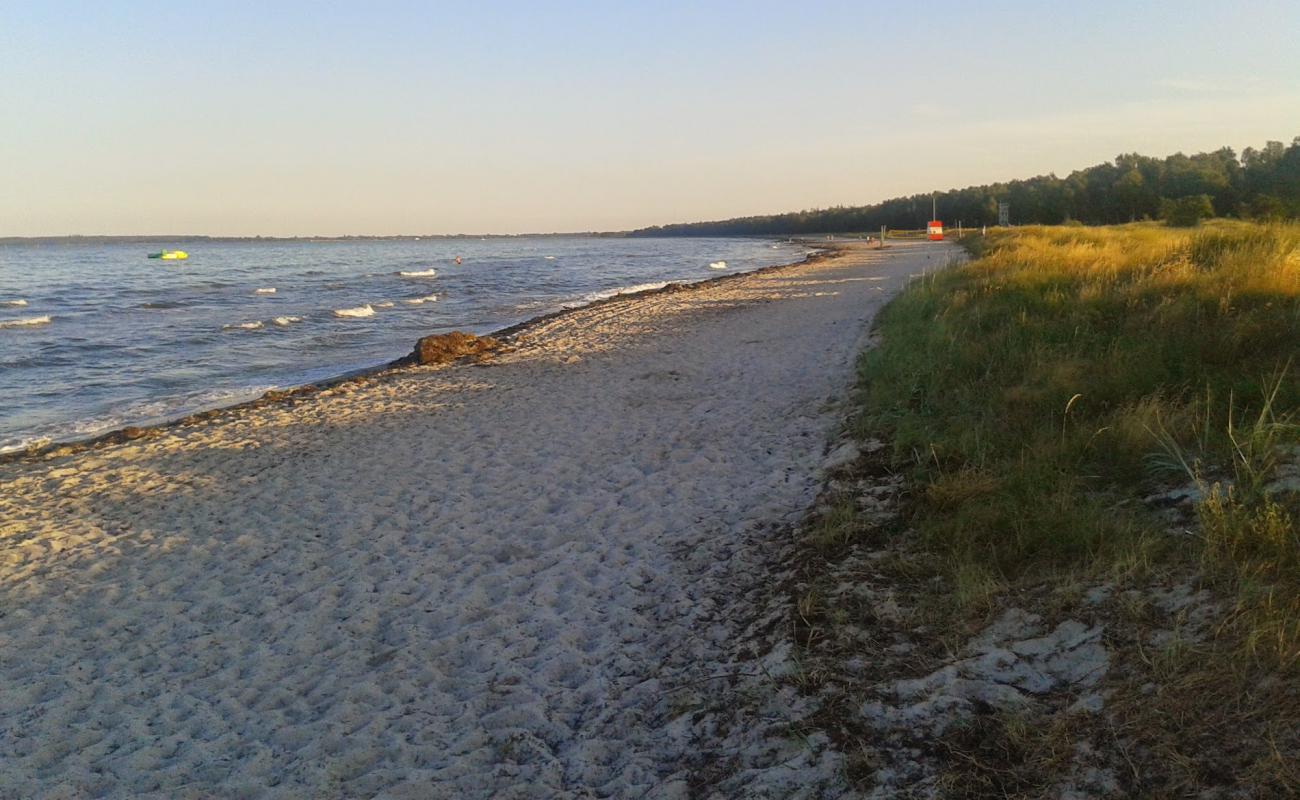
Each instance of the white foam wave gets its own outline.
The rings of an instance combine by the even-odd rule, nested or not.
[[[727,269],[727,262],[722,260],[718,261],[712,262],[708,265],[710,269],[721,270]]]
[[[253,321],[251,322],[226,324],[222,326],[222,330],[235,330],[239,329],[246,330],[255,330],[263,327],[263,322],[259,321]]]
[[[382,301],[371,304],[376,308],[390,308],[394,306],[394,302],[390,301]]]
[[[0,443],[0,454],[6,454],[20,451],[35,447],[39,447],[47,445],[54,440],[48,436],[34,436]]]
[[[368,304],[363,306],[354,308],[335,309],[333,313],[335,317],[346,318],[362,318],[374,316],[375,313],[373,308]]]
[[[271,295],[276,293],[277,291],[276,287],[266,287],[264,288],[259,288],[255,290],[254,294],[261,295]]]
[[[15,307],[25,307],[28,305],[28,301],[24,299],[14,299],[8,300],[0,301],[0,306]]]
[[[419,305],[428,302],[436,302],[439,297],[435,293],[427,296],[416,298],[412,298],[403,300],[403,303],[411,305]]]
[[[33,327],[48,324],[53,320],[48,314],[42,316],[0,321],[0,329],[5,328]]]
[[[545,256],[544,259],[547,260],[556,260],[556,256]]]
[[[131,404],[104,415],[48,425],[21,439],[0,439],[0,454],[58,442],[82,440],[130,425],[144,426],[160,424],[202,410],[225,407],[252,400],[277,387],[273,385],[257,385],[249,387],[207,390],[189,395],[156,399]]]
[[[616,296],[660,289],[668,285],[668,282],[655,282],[622,287],[594,292],[585,295],[579,300],[565,305],[564,308],[573,308]]]
[[[436,269],[430,268],[430,269],[419,271],[400,271],[397,275],[407,278],[431,278],[435,276],[437,272]]]
[[[275,317],[271,322],[277,326],[284,327],[294,323],[301,322],[303,318],[296,316],[281,316],[279,317]]]

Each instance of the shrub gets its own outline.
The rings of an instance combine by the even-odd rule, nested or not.
[[[1255,219],[1263,221],[1276,221],[1287,217],[1286,208],[1280,199],[1271,195],[1260,195],[1249,202],[1249,215]]]
[[[1200,221],[1214,216],[1214,211],[1210,196],[1203,194],[1163,200],[1161,206],[1161,217],[1166,220],[1167,224],[1174,227],[1194,227],[1199,225]]]

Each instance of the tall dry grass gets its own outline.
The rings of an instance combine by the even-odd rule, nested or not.
[[[1181,479],[1235,486],[1231,502],[1261,503],[1260,491],[1297,437],[1290,421],[1300,401],[1300,374],[1291,364],[1300,333],[1300,227],[1214,223],[1194,233],[1143,224],[1110,228],[1024,228],[987,237],[973,262],[916,284],[883,313],[880,324],[887,346],[868,354],[862,363],[863,431],[890,430],[898,458],[908,462],[926,497],[920,511],[923,534],[935,545],[1012,575],[1041,563],[1099,559],[1151,533],[1151,521],[1134,501]]]
[[[960,563],[970,561],[1010,578],[1038,566],[1130,559],[1125,550],[1170,545],[1139,499],[1181,481],[1199,484],[1202,493],[1203,558],[1216,569],[1282,584],[1300,594],[1293,494],[1270,495],[1263,491],[1300,439],[1292,422],[1300,402],[1300,370],[1293,362],[1300,335],[1300,226],[1219,222],[1193,232],[1141,224],[1111,228],[1041,227],[999,232],[979,242],[974,262],[915,284],[883,313],[880,324],[887,345],[863,358],[863,430],[893,432],[896,457],[907,462],[923,492],[917,521],[925,539]],[[1284,663],[1300,656],[1292,643],[1276,654]]]
[[[885,344],[861,361],[862,435],[892,435],[896,466],[909,471],[915,499],[910,521],[926,546],[948,565],[956,613],[977,613],[1032,582],[1063,573],[1139,585],[1143,574],[1173,567],[1202,576],[1228,607],[1212,644],[1186,649],[1164,695],[1135,703],[1130,722],[1149,728],[1148,750],[1187,767],[1167,785],[1202,785],[1205,745],[1219,728],[1282,731],[1293,748],[1300,728],[1300,701],[1292,687],[1300,673],[1300,418],[1300,226],[1215,221],[1193,231],[1142,223],[1108,228],[1032,227],[998,232],[975,242],[972,262],[915,283],[883,312],[878,323]],[[1296,752],[1272,758],[1264,745],[1238,762],[1258,789],[1300,791]],[[1199,498],[1185,523],[1172,524],[1149,499],[1180,486]]]

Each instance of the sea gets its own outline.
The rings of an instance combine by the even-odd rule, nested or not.
[[[165,247],[188,252],[186,261],[147,259],[164,246],[123,241],[23,241],[0,243],[0,453],[46,443],[77,441],[130,425],[151,425],[252,399],[267,391],[298,386],[381,365],[410,352],[419,336],[459,329],[483,335],[541,315],[614,295],[795,261],[810,252],[804,245],[785,241],[726,238],[546,237],[526,237],[317,240],[178,241]]]

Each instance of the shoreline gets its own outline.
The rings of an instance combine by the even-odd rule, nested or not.
[[[822,732],[793,740],[817,709],[787,678],[800,670],[788,627],[795,606],[783,587],[794,530],[818,497],[867,330],[893,294],[943,256],[926,245],[880,251],[850,245],[840,255],[587,307],[534,322],[483,369],[396,369],[295,402],[214,414],[215,420],[112,447],[0,467],[6,555],[0,564],[0,632],[13,656],[0,663],[0,747],[12,754],[0,783],[3,796],[166,796],[268,787],[259,797],[316,796],[684,796],[710,787],[722,796],[788,796],[811,787],[842,789],[846,755]]]
[[[0,453],[0,465],[71,455],[142,439],[152,438],[172,429],[214,420],[225,414],[281,403],[297,402],[324,390],[344,384],[385,378],[417,365],[409,354],[371,366],[344,371],[316,381],[267,391],[251,399],[192,412],[172,419],[122,426],[86,437],[37,443]],[[837,241],[821,242],[794,237],[793,241],[815,249],[802,260],[772,265],[685,282],[675,280],[657,288],[616,294],[541,314],[483,335],[507,342],[542,324],[616,301],[635,300],[660,294],[696,290],[718,283],[819,262],[834,257],[847,249],[845,243]]]

